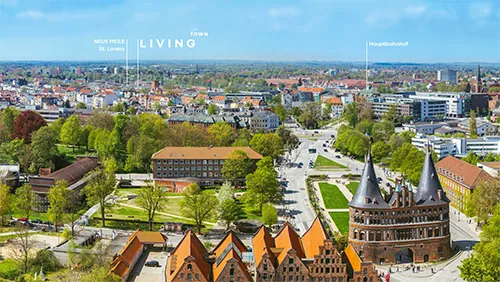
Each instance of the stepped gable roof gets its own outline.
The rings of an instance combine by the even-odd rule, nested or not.
[[[257,232],[252,239],[253,250],[254,254],[255,262],[255,266],[258,266],[262,260],[263,256],[268,253],[271,261],[276,268],[276,264],[275,255],[272,250],[272,248],[275,248],[275,243],[271,235],[267,229],[263,224]]]
[[[365,164],[358,187],[356,193],[352,199],[349,203],[349,207],[364,208],[390,208],[390,204],[386,203],[381,194],[376,175],[374,169],[371,157],[370,149],[369,148],[367,155]]]
[[[277,249],[282,249],[278,257],[278,265],[285,259],[287,252],[292,249],[296,251],[298,258],[305,258],[304,250],[301,239],[289,222],[286,222],[278,233],[274,238],[275,244]]]
[[[431,153],[427,150],[425,159],[420,180],[417,190],[415,200],[417,205],[437,205],[451,202],[447,198],[441,186],[435,167],[434,163],[432,159]],[[439,193],[440,189],[442,194],[442,199],[439,199]]]
[[[325,240],[330,239],[323,225],[317,216],[313,223],[310,227],[305,233],[302,237],[302,243],[306,258],[314,258],[314,256],[319,255],[319,248],[324,245]]]
[[[217,281],[220,275],[227,264],[231,264],[235,263],[239,266],[249,282],[252,280],[248,271],[242,260],[242,252],[248,252],[247,248],[236,235],[233,231],[229,231],[219,244],[215,247],[213,252],[215,253],[216,259],[215,263],[213,265],[213,280]]]
[[[182,267],[186,259],[191,258],[193,263],[199,268],[204,277],[208,280],[211,272],[211,266],[207,259],[207,251],[202,243],[193,231],[189,228],[184,236],[181,241],[177,246],[172,252],[167,262],[167,269],[166,271],[167,281],[173,281],[176,277],[179,271]]]

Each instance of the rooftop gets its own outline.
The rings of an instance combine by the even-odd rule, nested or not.
[[[161,150],[153,154],[152,159],[219,159],[223,160],[227,159],[232,152],[236,150],[241,150],[245,152],[250,159],[262,159],[261,155],[249,147],[166,147]]]

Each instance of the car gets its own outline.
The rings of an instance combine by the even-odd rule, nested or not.
[[[332,138],[335,138],[335,136],[333,135],[329,136]]]
[[[155,260],[150,260],[152,261],[147,261],[145,264],[145,266],[150,267],[160,267],[160,266],[159,262]]]
[[[388,181],[386,184],[387,187],[390,187],[391,185]]]
[[[43,222],[43,221],[39,219],[35,219],[30,222],[37,224],[42,224]]]
[[[299,162],[298,165],[301,166],[304,164],[301,162]]]
[[[318,131],[314,131],[315,135],[316,134],[320,133]]]
[[[321,145],[324,147],[326,147],[326,144]]]
[[[340,159],[342,157],[340,155],[336,155],[335,157]]]
[[[329,143],[328,139],[327,141],[326,139],[325,143]]]
[[[52,222],[48,221],[44,221],[45,222],[41,222],[43,223],[41,224],[52,225]]]
[[[381,182],[383,180],[381,179],[383,178],[379,177],[377,178],[378,182]]]
[[[326,149],[324,149],[324,152],[328,152],[328,150]]]
[[[19,218],[16,220],[25,222],[29,219],[26,218]]]

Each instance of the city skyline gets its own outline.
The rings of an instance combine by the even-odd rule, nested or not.
[[[491,1],[476,3],[457,1],[360,1],[353,7],[352,2],[319,0],[268,3],[261,1],[246,3],[186,1],[181,4],[157,1],[140,2],[132,0],[94,1],[73,1],[69,3],[56,0],[46,1],[0,0],[0,8],[0,61],[36,60],[41,61],[94,61],[125,60],[125,52],[99,51],[99,47],[122,47],[122,45],[100,45],[93,42],[97,39],[128,39],[129,61],[137,58],[137,40],[143,39],[143,47],[149,47],[149,39],[153,40],[153,48],[140,48],[140,60],[231,60],[254,61],[327,61],[362,62],[365,58],[365,42],[408,42],[408,47],[369,47],[369,62],[448,63],[465,62],[500,63],[500,31],[494,27],[500,25],[500,5]],[[183,48],[173,48],[175,39],[183,41]],[[192,37],[191,32],[207,32],[208,36]],[[194,48],[188,48],[186,42],[189,38],[196,41]],[[172,48],[167,48],[167,40],[172,39]],[[163,49],[157,46],[164,39]]]

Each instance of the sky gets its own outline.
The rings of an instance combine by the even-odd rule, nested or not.
[[[163,0],[0,0],[0,61],[13,60],[125,60],[128,52],[129,65],[135,63],[138,51],[140,60],[221,60],[318,61],[364,61],[366,54],[366,42],[409,42],[406,47],[368,47],[369,62],[418,62],[423,63],[446,62],[500,62],[500,1],[492,0],[477,2],[466,0],[305,0],[299,1],[287,0],[215,0],[183,1]],[[128,48],[123,44],[95,44],[94,39],[119,39],[128,40]],[[207,37],[193,37],[191,32],[209,33]],[[122,47],[128,51],[108,51],[107,47]],[[183,48],[174,48],[175,39],[183,41]],[[142,39],[146,48],[138,48],[138,39]],[[156,39],[165,41],[161,48],[157,48]],[[190,39],[196,43],[192,49],[186,46]],[[167,47],[168,39],[172,39],[172,48]],[[149,39],[155,44],[149,49]]]

